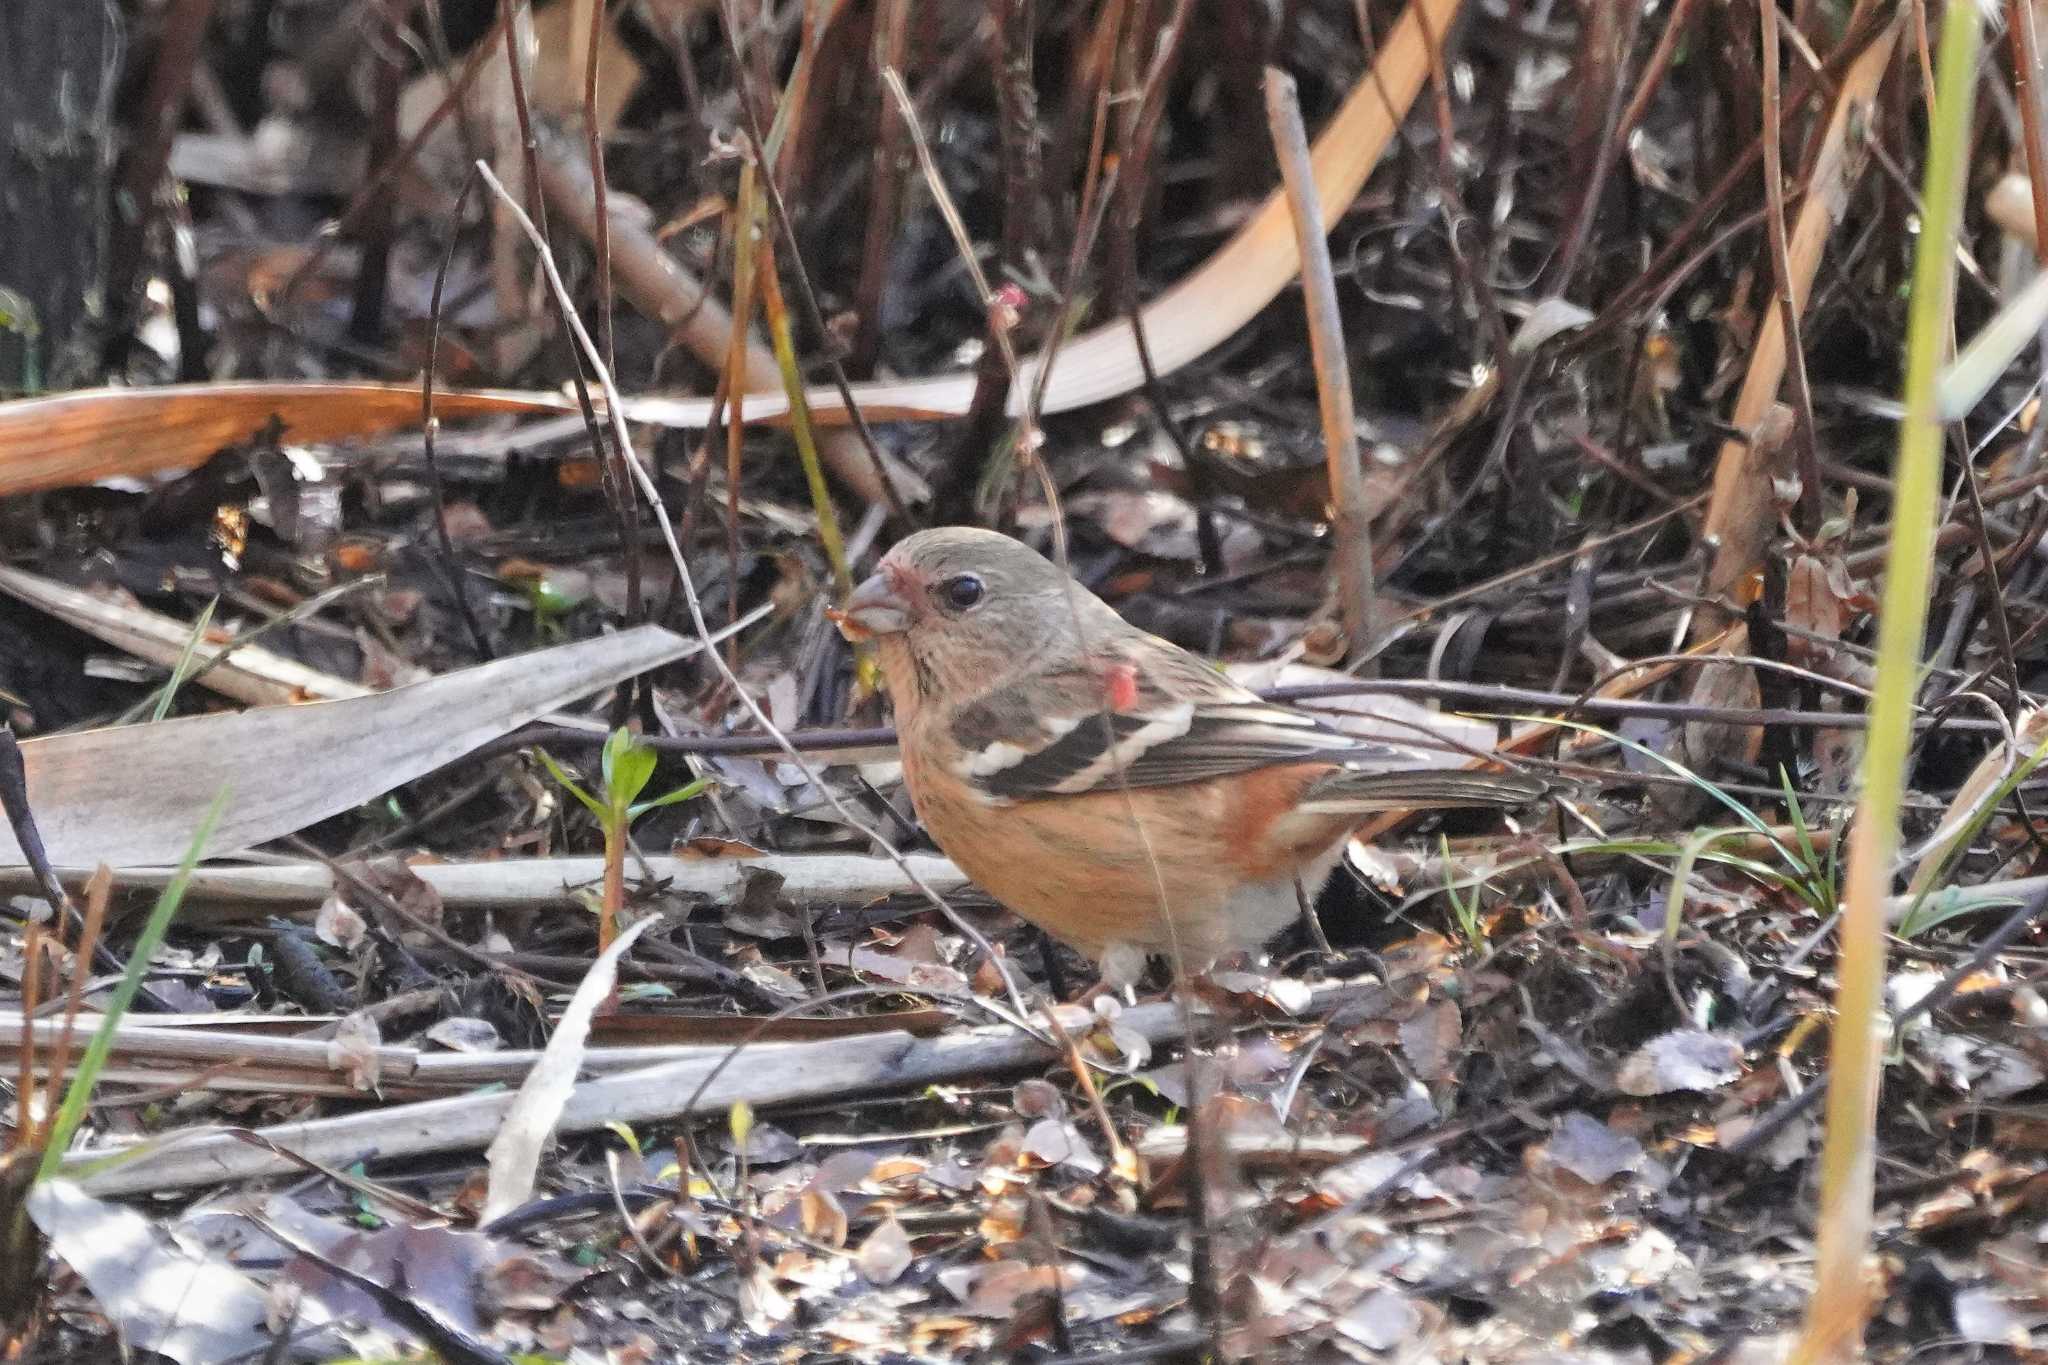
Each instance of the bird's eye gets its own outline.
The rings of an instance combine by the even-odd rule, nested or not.
[[[948,579],[941,585],[940,590],[946,604],[956,610],[965,611],[979,604],[985,596],[985,587],[981,579],[971,574],[961,574]]]

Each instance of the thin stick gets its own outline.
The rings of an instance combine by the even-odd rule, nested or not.
[[[37,1073],[35,1039],[32,1033],[23,1038],[19,1051],[16,1084],[17,1119],[15,1129],[16,1144],[24,1150],[32,1146],[31,1136],[41,1132],[45,1123],[38,1118],[35,1098]],[[21,975],[21,1014],[24,1019],[32,1018],[41,1004],[40,986],[44,931],[41,922],[31,921],[25,927],[22,941],[23,959]],[[54,1095],[61,1084],[61,1076],[52,1074],[50,1089]],[[85,969],[81,963],[77,975],[83,975]],[[59,918],[51,923],[62,926]]]
[[[111,895],[114,874],[106,864],[99,864],[85,887],[86,914],[79,938],[72,952],[72,968],[63,1026],[55,1055],[50,1061],[47,1074],[52,1078],[53,1088],[61,1087],[71,1060],[76,1022],[90,974],[90,965],[100,940]],[[46,1139],[55,1115],[53,1111],[45,1115],[39,1130],[39,1140]],[[26,1021],[33,1012],[25,1004],[21,1014]]]
[[[1325,444],[1335,533],[1333,549],[1340,609],[1350,657],[1365,672],[1373,671],[1372,650],[1379,636],[1369,517],[1358,447],[1349,373],[1330,255],[1309,158],[1309,147],[1292,77],[1270,66],[1264,72],[1267,116],[1293,216]]]
[[[615,367],[608,183],[598,111],[599,74],[606,13],[604,0],[584,0],[588,7],[588,28],[572,29],[572,40],[585,46],[583,112],[594,203],[593,248],[598,319],[598,337],[607,366]],[[607,489],[618,508],[624,538],[628,620],[648,620],[644,604],[637,530],[639,518],[636,489],[623,470],[621,454],[614,448],[604,452],[603,470]]]
[[[979,262],[963,218],[946,188],[916,114],[915,105],[899,73],[891,67],[882,71],[882,79],[899,108],[927,185],[941,216],[954,239],[984,311],[995,302],[991,285]],[[1001,332],[995,339],[1003,355],[1005,364],[1013,376],[1018,372],[1018,361],[1007,332]]]
[[[2011,0],[2007,11],[2014,58],[2014,98],[2020,109],[2027,176],[2032,189],[2031,204],[2035,227],[2036,259],[2048,265],[2048,132],[2044,132],[2039,84],[2042,66],[2035,10],[2031,0]]]
[[[437,457],[436,440],[440,428],[434,412],[435,381],[438,370],[443,294],[460,233],[458,228],[451,231],[433,280],[428,321],[428,358],[421,377],[422,449],[428,473],[440,566],[458,613],[464,622],[479,657],[489,662],[494,656],[487,635],[470,602],[461,563],[454,548],[447,521],[445,487]],[[476,177],[466,176],[453,212],[457,225]]]

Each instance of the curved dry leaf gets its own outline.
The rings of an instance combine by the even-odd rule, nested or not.
[[[838,1199],[824,1190],[807,1189],[799,1193],[799,1226],[804,1235],[813,1241],[834,1248],[845,1246],[848,1232],[848,1218]]]
[[[1562,1116],[1555,1131],[1543,1149],[1550,1162],[1591,1185],[1602,1185],[1617,1175],[1637,1169],[1646,1155],[1638,1140],[1581,1111],[1573,1111]]]
[[[488,1020],[472,1016],[452,1016],[441,1020],[424,1032],[425,1039],[451,1051],[472,1054],[497,1052],[505,1046],[502,1036]]]
[[[1398,1026],[1398,1035],[1402,1051],[1421,1080],[1429,1085],[1451,1080],[1457,1050],[1462,1039],[1462,1015],[1457,1005],[1449,999],[1438,999]]]
[[[1374,1351],[1391,1352],[1410,1344],[1419,1336],[1425,1324],[1424,1312],[1408,1295],[1394,1290],[1381,1289],[1368,1294],[1338,1319],[1335,1325],[1347,1336]]]
[[[250,439],[276,420],[292,442],[309,443],[369,436],[419,425],[421,408],[419,385],[264,381],[167,385],[148,389],[98,388],[0,404],[0,496],[83,484],[119,476],[139,477],[195,467],[223,448]],[[566,413],[578,411],[567,398],[540,393],[461,390],[435,393],[436,416],[445,420],[505,413]]]
[[[1103,1162],[1075,1125],[1061,1118],[1045,1118],[1031,1125],[1022,1141],[1022,1153],[1041,1166],[1050,1167],[1065,1165],[1090,1175],[1102,1172]]]
[[[327,1057],[329,1068],[343,1073],[351,1086],[358,1091],[377,1091],[381,1081],[381,1030],[374,1016],[357,1010],[342,1018],[336,1025],[334,1034],[327,1042]]]

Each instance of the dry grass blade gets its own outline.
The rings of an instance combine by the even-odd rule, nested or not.
[[[31,741],[21,745],[36,811],[52,863],[161,863],[176,859],[190,840],[190,811],[201,807],[228,780],[235,789],[212,846],[218,853],[243,849],[344,811],[412,780],[573,699],[698,651],[697,643],[656,627],[640,627],[616,635],[519,656],[369,697],[167,721],[150,727],[104,729]],[[0,865],[23,861],[11,833],[0,834]]]

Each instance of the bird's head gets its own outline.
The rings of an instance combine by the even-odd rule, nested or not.
[[[844,635],[853,641],[876,640],[884,650],[883,663],[895,688],[918,680],[898,677],[890,656],[916,662],[918,671],[960,672],[958,681],[979,692],[1021,654],[1038,654],[1076,636],[1076,612],[1097,629],[1107,629],[1116,619],[1108,607],[1029,546],[996,532],[966,527],[942,527],[915,533],[893,546],[833,617]]]

